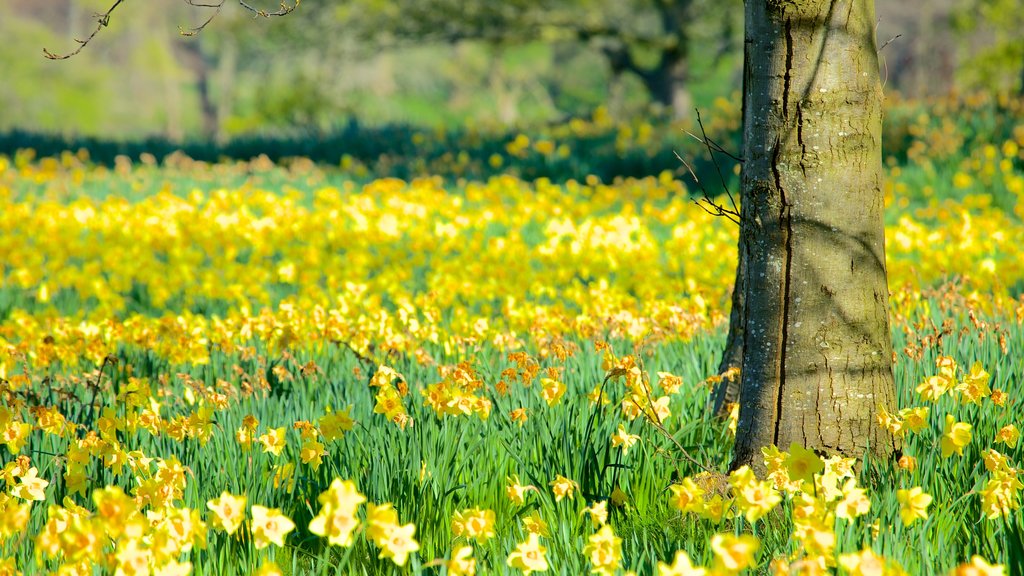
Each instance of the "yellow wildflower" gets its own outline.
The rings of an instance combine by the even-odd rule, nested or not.
[[[901,489],[897,491],[897,499],[901,506],[900,513],[903,522],[905,526],[909,526],[918,519],[925,520],[928,516],[927,509],[933,499],[931,495],[925,493],[921,487],[915,487],[910,489]]]
[[[949,572],[949,576],[1005,576],[1005,567],[1000,564],[990,564],[981,556],[976,555],[972,557],[970,562],[962,564]]]
[[[251,509],[252,515],[252,528],[253,544],[258,550],[266,547],[272,543],[278,546],[283,546],[286,535],[294,529],[295,525],[288,517],[282,514],[280,509],[270,509],[255,504]]]
[[[844,554],[839,557],[839,565],[852,576],[883,576],[889,573],[886,569],[884,559],[876,554],[870,548],[866,547],[857,553]]]
[[[539,511],[535,509],[529,515],[522,517],[522,522],[525,529],[529,532],[544,537],[549,536],[549,532],[548,525],[540,515]]]
[[[813,482],[813,476],[818,473],[824,470],[824,462],[816,455],[814,451],[806,448],[795,443],[792,443],[789,450],[789,455],[784,461],[791,479],[809,482]]]
[[[905,454],[899,458],[898,462],[898,466],[902,469],[912,472],[916,470],[917,464],[917,460],[915,457]]]
[[[865,490],[856,486],[857,483],[855,478],[849,478],[843,487],[844,498],[837,504],[836,511],[836,515],[841,518],[848,520],[852,520],[867,513],[870,509],[871,503],[866,494]]]
[[[549,378],[541,378],[541,384],[542,386],[541,395],[550,408],[556,405],[565,393],[566,391],[566,385],[559,381]]]
[[[351,544],[352,533],[358,525],[357,512],[360,505],[367,500],[359,493],[354,483],[350,481],[345,481],[335,478],[329,488],[318,497],[321,507],[320,511],[311,521],[309,527],[310,532],[327,538],[330,545],[347,546]]]
[[[256,576],[283,576],[283,572],[279,566],[273,561],[267,561],[262,563],[256,573]]]
[[[526,542],[518,544],[516,548],[508,557],[506,561],[507,566],[520,570],[527,576],[535,572],[544,572],[548,570],[548,563],[546,559],[546,548],[540,544],[539,539],[536,533],[530,533]]]
[[[492,510],[475,507],[455,512],[452,521],[452,534],[456,537],[460,536],[475,539],[482,544],[486,543],[488,539],[494,536],[495,515]]]
[[[392,526],[387,532],[384,539],[380,543],[382,548],[379,558],[390,558],[397,566],[404,566],[407,561],[409,555],[421,549],[418,543],[413,537],[415,530],[415,525],[411,523],[400,526]]]
[[[940,442],[942,454],[944,458],[950,457],[954,452],[961,456],[963,455],[963,449],[970,443],[972,434],[971,433],[972,425],[958,421],[951,415],[946,415],[945,422],[944,432]]]
[[[518,476],[513,476],[506,479],[506,494],[513,503],[520,506],[525,504],[526,491],[527,492],[531,490],[536,491],[537,489],[531,485],[521,485]]]
[[[690,512],[699,513],[703,510],[705,490],[698,486],[691,477],[685,477],[681,483],[677,484],[672,484],[669,488],[672,494],[670,502],[672,506],[683,513]]]
[[[918,407],[916,408],[908,408],[900,410],[899,415],[903,419],[903,423],[906,429],[914,433],[920,433],[928,424],[927,420],[929,412],[929,407]]]
[[[592,566],[592,573],[604,576],[611,576],[619,568],[621,561],[621,538],[615,535],[610,525],[605,524],[599,531],[591,535],[583,549],[583,554],[588,557]]]
[[[758,481],[748,466],[744,466],[730,474],[729,481],[735,495],[735,501],[737,509],[744,514],[749,522],[754,522],[775,507],[782,499],[781,495],[773,488],[771,483],[766,481]]]
[[[240,526],[244,519],[246,502],[246,495],[235,496],[224,490],[219,498],[209,500],[206,505],[208,509],[213,512],[213,525],[221,529],[229,535],[233,534]]]
[[[612,435],[611,442],[613,448],[621,447],[624,455],[628,453],[629,449],[641,439],[638,435],[630,434],[626,431],[622,424],[620,424],[615,434]]]
[[[1008,448],[1012,449],[1016,448],[1018,441],[1020,437],[1020,433],[1016,426],[1012,424],[1008,424],[999,430],[996,435],[995,441],[1005,444]]]
[[[600,526],[604,525],[607,521],[608,514],[607,501],[600,501],[582,510],[580,514],[589,514],[594,528],[596,529]]]
[[[760,545],[759,541],[756,537],[745,534],[738,536],[731,534],[715,534],[711,541],[711,548],[715,556],[716,565],[729,571],[738,572],[754,565],[754,556]]]
[[[318,420],[318,426],[321,434],[327,442],[340,439],[344,436],[344,433],[353,429],[355,422],[350,416],[351,406],[348,406],[345,410],[327,413]]]
[[[578,486],[575,481],[569,479],[561,475],[557,475],[555,480],[549,483],[555,496],[555,501],[558,502],[565,498],[572,499],[574,491]]]
[[[38,471],[36,467],[31,467],[19,478],[19,482],[11,491],[12,495],[19,498],[30,501],[43,501],[46,499],[45,490],[49,482],[37,476]]]
[[[956,389],[961,395],[962,399],[975,404],[979,404],[983,398],[988,397],[991,393],[988,383],[991,375],[985,370],[980,362],[976,361],[972,366],[970,373],[966,375],[961,383],[957,384]]]
[[[286,444],[286,427],[280,427],[278,428],[269,430],[268,432],[258,437],[257,440],[263,447],[264,453],[270,453],[275,456],[279,456]]]
[[[678,550],[675,555],[672,566],[659,561],[657,564],[657,576],[705,576],[708,570],[693,565],[690,558],[686,552],[682,550]]]
[[[447,572],[449,576],[475,576],[476,572],[476,565],[475,560],[472,556],[473,550],[472,546],[463,546],[454,550],[450,559],[446,562]]]
[[[322,458],[328,454],[323,444],[314,439],[310,439],[303,443],[300,450],[300,458],[302,462],[310,465],[315,471],[322,462]]]

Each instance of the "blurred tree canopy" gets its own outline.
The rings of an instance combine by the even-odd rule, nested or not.
[[[1024,97],[1024,9],[1019,0],[963,0],[952,15],[952,23],[971,55],[966,61],[961,73],[966,84],[971,87],[995,90],[1012,88]]]
[[[350,122],[482,127],[547,123],[590,114],[601,106],[614,117],[652,116],[652,107],[679,117],[740,91],[740,3],[705,0],[356,0],[305,0],[297,10],[280,19],[259,18],[230,0],[201,34],[185,38],[179,33],[203,24],[213,11],[179,1],[149,2],[126,0],[88,48],[70,60],[55,64],[42,57],[40,49],[67,50],[97,27],[94,15],[109,10],[112,0],[35,0],[7,5],[0,21],[0,54],[5,80],[0,86],[0,131],[16,128],[50,132],[135,138],[158,135],[176,140],[201,137],[219,141],[242,134],[334,130]],[[910,96],[942,94],[960,87],[1010,86],[1024,71],[1024,48],[1016,33],[1023,24],[1015,0],[925,0],[879,4],[879,44],[902,34],[882,51],[888,88]],[[251,0],[248,4],[267,11],[279,9],[278,0]]]
[[[511,0],[502,2],[447,0],[351,0],[336,7],[340,22],[363,41],[377,45],[421,43],[455,43],[468,40],[485,41],[499,47],[539,41],[554,45],[577,44],[588,46],[602,55],[615,83],[625,74],[632,74],[642,83],[652,101],[671,110],[674,117],[685,117],[693,110],[690,89],[692,57],[718,59],[729,53],[737,54],[740,44],[738,35],[742,22],[742,11],[729,3],[710,0]],[[704,47],[696,54],[694,44]]]

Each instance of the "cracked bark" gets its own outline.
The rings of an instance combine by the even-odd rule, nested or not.
[[[794,442],[823,453],[862,457],[866,450],[887,458],[899,451],[899,443],[878,426],[875,417],[879,405],[891,410],[895,399],[888,315],[881,176],[881,93],[874,33],[874,0],[746,0],[745,9],[744,164],[742,178],[741,249],[745,250],[743,350],[740,389],[741,406],[733,468],[746,464],[763,473],[762,447],[773,445],[786,449]]]

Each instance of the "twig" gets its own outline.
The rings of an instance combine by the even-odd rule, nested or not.
[[[723,207],[712,200],[691,166],[676,151],[675,155],[686,168],[695,182],[702,192],[703,198],[693,200],[694,204],[713,216],[724,216],[735,224],[740,225],[739,214]],[[704,204],[700,203],[703,199]]]
[[[51,60],[66,60],[80,53],[93,39],[99,33],[101,29],[109,25],[111,15],[125,0],[114,0],[114,2],[106,12],[96,14],[97,25],[90,35],[84,39],[74,39],[80,45],[74,50],[65,54],[57,54],[43,47],[43,52],[45,57]],[[221,0],[217,2],[207,3],[200,0],[182,0],[188,5],[199,8],[212,8],[216,11],[200,25],[187,29],[179,27],[180,34],[187,37],[194,36],[203,30],[208,24],[214,20],[227,0]],[[288,15],[298,8],[302,0],[294,0],[292,5],[283,0],[279,3],[279,9],[272,12],[257,8],[242,0],[238,0],[238,4],[246,10],[252,13],[254,17],[276,17]]]
[[[676,156],[689,172],[691,177],[702,193],[702,198],[692,200],[695,204],[713,216],[724,216],[735,224],[740,225],[740,217],[739,208],[732,193],[728,186],[714,152],[721,153],[742,164],[743,159],[729,152],[719,144],[708,137],[701,118],[699,110],[697,110],[697,121],[702,133],[700,137],[687,131],[686,133],[703,144],[707,150],[716,169],[722,186],[729,198],[733,209],[728,209],[714,201],[695,172],[691,165],[676,152]]]
[[[109,25],[110,16],[124,0],[115,0],[112,6],[104,13],[95,15],[97,22],[97,26],[89,36],[83,40],[75,38],[75,42],[79,44],[78,48],[71,52],[63,55],[58,55],[43,47],[44,56],[51,60],[64,60],[76,55],[82,51],[85,47],[99,32],[103,28]]]
[[[883,42],[882,46],[877,49],[877,52],[880,52],[891,43],[902,36],[902,34],[896,34],[896,35],[892,37],[884,43]]]
[[[85,420],[82,424],[82,429],[87,431],[91,426],[93,422],[96,399],[102,381],[103,373],[108,364],[116,366],[117,362],[117,358],[111,354],[104,357],[104,358],[95,380],[91,385],[87,386],[92,388],[92,395],[88,407],[88,411]]]
[[[642,407],[631,397],[631,401],[639,408],[641,412],[647,416],[647,421],[653,424],[657,430],[670,440],[684,457],[693,464],[704,471],[713,474],[717,472],[695,459],[689,453],[668,431],[664,426],[655,410],[651,409],[650,413]],[[636,353],[637,361],[641,373],[640,377],[643,384],[649,406],[653,406],[654,402],[651,394],[649,382],[641,354]],[[682,478],[681,471],[677,469],[676,471],[680,478]]]
[[[695,109],[697,118],[698,124],[701,129],[702,137],[709,154],[710,155],[720,179],[723,188],[726,192],[729,198],[733,208],[733,212],[738,215],[739,209],[722,173],[721,167],[714,155],[714,151],[708,138],[700,115],[699,109]],[[721,149],[720,145],[718,148]]]

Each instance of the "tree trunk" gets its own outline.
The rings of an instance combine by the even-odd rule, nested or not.
[[[860,457],[867,451],[888,459],[900,446],[875,420],[879,405],[891,410],[895,398],[884,249],[881,149],[881,90],[874,32],[875,22],[873,0],[745,1],[744,153],[741,240],[747,251],[741,405],[733,467],[748,464],[763,474],[762,448],[773,444],[787,450],[792,442],[825,453]]]
[[[692,109],[692,98],[688,88],[689,76],[687,57],[685,50],[678,46],[667,49],[662,55],[660,64],[655,68],[642,73],[641,78],[654,101],[663,105],[670,110],[674,119],[681,119],[687,117]]]
[[[1020,75],[1019,79],[1020,83],[1019,88],[1019,95],[1024,99],[1024,63],[1023,61],[1020,70]],[[1024,55],[1024,50],[1022,50],[1022,55]]]
[[[184,66],[192,72],[195,78],[197,94],[199,101],[203,137],[209,140],[217,140],[220,121],[218,114],[218,108],[211,94],[210,80],[211,64],[198,43],[193,38],[179,38],[175,43],[184,61]]]
[[[729,326],[726,344],[717,372],[725,376],[718,386],[713,398],[712,414],[721,419],[728,415],[730,404],[739,401],[740,383],[740,375],[742,374],[745,313],[746,254],[742,238],[738,244],[738,259],[731,304]],[[733,369],[740,370],[738,375]]]

